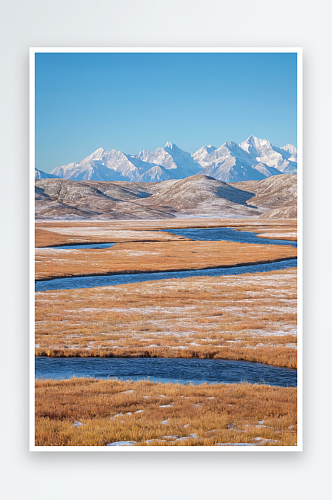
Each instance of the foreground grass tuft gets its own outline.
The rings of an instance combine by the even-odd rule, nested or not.
[[[296,442],[297,419],[296,388],[282,388],[253,384],[186,385],[154,383],[147,381],[130,382],[124,381],[75,378],[64,381],[36,380],[36,403],[35,442],[36,446],[105,446],[116,441],[133,441],[135,446],[213,446],[219,443],[247,443],[254,446],[294,446]]]

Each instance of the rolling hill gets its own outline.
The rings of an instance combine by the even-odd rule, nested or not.
[[[36,218],[41,219],[95,219],[99,220],[116,219],[158,219],[180,217],[266,217],[270,211],[286,209],[284,216],[290,217],[296,203],[296,176],[288,175],[280,175],[257,181],[229,184],[204,175],[195,175],[179,180],[173,179],[152,183],[119,181],[111,182],[89,181],[76,181],[58,178],[36,180]]]
[[[297,218],[297,176],[291,175],[279,175],[277,176],[270,177],[258,182],[257,181],[241,182],[232,184],[233,186],[245,191],[249,190],[256,195],[247,201],[248,204],[257,206],[266,211],[260,215],[260,218]]]

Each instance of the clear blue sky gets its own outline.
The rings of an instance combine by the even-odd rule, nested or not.
[[[296,144],[297,103],[296,54],[286,53],[194,54],[141,54],[36,53],[36,167],[47,172],[58,166],[81,160],[101,146],[106,150],[115,149],[131,154],[136,154],[143,149],[151,150],[164,146],[167,141],[173,142],[186,151],[193,152],[205,145],[211,144],[219,148],[225,141],[243,142],[250,134],[270,140],[273,145],[282,146],[288,143]]]

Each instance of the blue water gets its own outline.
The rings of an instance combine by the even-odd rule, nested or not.
[[[76,249],[100,249],[109,248],[115,245],[115,243],[96,243],[92,244],[70,244],[66,245],[49,247],[45,247],[45,248],[50,249],[56,249],[54,250],[63,249],[67,250]]]
[[[295,387],[297,383],[297,371],[295,370],[242,361],[202,359],[160,358],[58,358],[36,357],[35,362],[35,377],[59,380],[74,377],[88,377],[102,379],[116,378],[120,380],[137,380],[148,379],[154,382],[163,382],[188,384],[213,383],[235,383],[244,382],[265,384],[284,387],[289,386]]]
[[[111,286],[125,284],[168,279],[207,276],[214,277],[247,273],[265,272],[290,268],[297,266],[297,259],[293,258],[277,262],[271,263],[250,265],[225,268],[217,268],[198,270],[174,271],[160,272],[124,274],[105,276],[94,276],[80,277],[60,278],[49,280],[41,280],[35,282],[35,291],[41,291],[83,288],[91,288],[103,286]]]
[[[274,245],[290,245],[297,248],[297,241],[260,238],[254,233],[246,231],[239,231],[228,228],[184,228],[182,229],[167,229],[167,232],[175,235],[179,235],[197,241],[228,241],[244,243]]]
[[[43,358],[38,357],[35,361],[35,368],[36,378],[67,379],[73,376],[99,378],[105,379],[112,378],[117,378],[121,380],[137,380],[148,379],[154,382],[189,383],[236,383],[240,382],[261,383],[278,386],[296,386],[297,380],[297,374],[296,370],[240,361],[219,360],[143,358]],[[80,277],[62,278],[36,282],[36,291],[83,288],[91,288],[99,286],[108,286],[157,280],[201,276],[216,276],[263,272],[289,268],[297,266],[297,258],[272,263],[234,266],[227,268],[218,268],[199,270],[175,271]],[[207,229],[178,229],[166,231],[195,240],[221,241],[220,240],[259,244],[283,245],[287,244],[296,247],[296,242],[284,240],[271,240],[259,238],[253,233],[224,228],[211,228]],[[109,248],[115,243],[105,243],[105,244],[69,245],[53,248],[58,249]]]
[[[285,269],[297,266],[297,259],[293,258],[273,263],[249,265],[241,265],[230,267],[194,270],[122,274],[116,275],[61,278],[35,282],[35,291],[43,291],[64,289],[91,288],[99,286],[111,286],[123,284],[177,278],[182,278],[198,276],[209,276],[216,277],[224,275],[236,275],[246,273],[251,273],[264,272]],[[167,230],[167,232],[183,236],[195,241],[227,241],[271,245],[290,245],[297,248],[297,243],[289,240],[279,240],[258,238],[256,234],[246,231],[237,231],[227,228],[188,228],[184,229],[177,229]],[[82,245],[74,245],[52,248],[107,248],[115,244],[106,243],[104,244]]]

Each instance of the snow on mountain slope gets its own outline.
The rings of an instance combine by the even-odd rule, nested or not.
[[[292,155],[296,155],[297,154],[297,150],[293,145],[289,144],[286,145],[280,148],[284,150]]]
[[[293,145],[289,144],[288,144],[285,146],[280,148],[291,154],[291,157],[289,158],[289,162],[290,161],[297,163],[297,150]]]
[[[296,157],[296,151],[295,147],[291,145],[287,145],[282,148],[272,146],[268,140],[260,139],[252,135],[248,139],[239,145],[242,149],[251,155],[253,159],[256,159],[258,163],[263,163],[269,167],[272,167],[276,169],[281,173],[296,173],[297,169],[296,161],[290,159]]]
[[[81,180],[110,181],[122,180],[133,181],[137,180],[139,176],[156,165],[145,162],[134,156],[125,154],[120,151],[112,150],[108,152],[101,147],[93,153],[78,163],[72,163],[66,166],[57,167],[51,172],[62,178],[80,181]]]
[[[170,174],[173,178],[182,179],[189,176],[194,175],[201,171],[201,165],[193,159],[193,156],[189,153],[185,152],[173,143],[167,142],[164,148],[159,148],[151,152],[146,150],[142,151],[136,156],[142,160],[162,166],[166,169],[171,170]]]
[[[172,177],[166,168],[159,166],[155,166],[150,169],[144,173],[140,175],[137,179],[137,182],[159,182],[172,179]]]
[[[242,149],[234,142],[225,142],[220,148],[216,149],[199,162],[203,168],[201,173],[205,175],[214,177],[215,179],[227,182],[232,182],[248,180],[259,180],[265,178],[266,175],[252,167],[253,162],[251,156]]]
[[[201,166],[203,161],[204,162],[207,157],[217,149],[216,147],[209,145],[208,146],[204,146],[194,153],[192,154],[192,158],[198,163],[199,163]]]
[[[53,175],[37,169],[35,167],[35,179],[40,179],[55,178],[58,176],[54,175]]]
[[[106,151],[101,147],[81,161],[57,167],[50,173],[57,177],[79,181],[85,180],[106,181],[157,182],[173,179],[183,179],[193,175],[202,174],[226,182],[239,182],[251,180],[259,180],[284,173],[296,174],[297,162],[296,157],[297,153],[296,148],[290,144],[280,148],[271,145],[269,141],[251,136],[239,145],[234,142],[227,142],[218,148],[210,145],[204,146],[194,153],[185,152],[173,143],[167,142],[164,148],[158,148],[153,151],[144,150],[136,155],[130,155],[116,150]]]
[[[281,171],[275,168],[271,167],[269,167],[265,164],[260,162],[261,163],[256,163],[252,165],[252,168],[258,171],[262,174],[263,174],[265,178],[268,177],[272,176],[279,175],[282,173]]]

